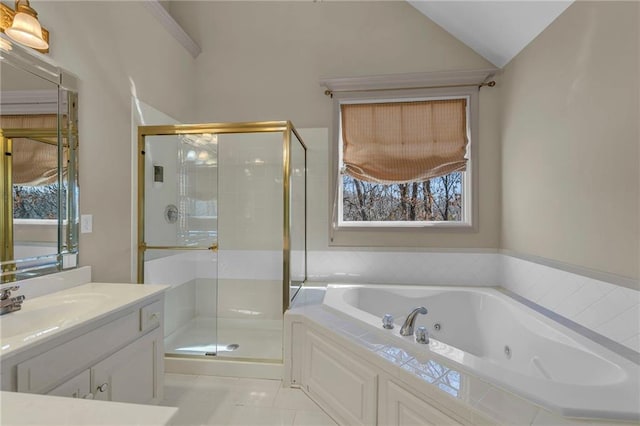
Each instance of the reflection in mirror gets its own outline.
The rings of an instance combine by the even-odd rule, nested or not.
[[[14,46],[10,51],[2,51],[0,62],[0,118],[2,158],[0,162],[0,194],[2,198],[2,207],[0,211],[0,227],[2,238],[0,249],[0,259],[2,263],[1,282],[8,282],[53,272],[75,266],[77,250],[77,116],[77,94],[72,87],[64,87],[60,81],[73,83],[74,79],[63,71],[18,46]]]

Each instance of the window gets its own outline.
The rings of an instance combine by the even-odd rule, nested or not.
[[[338,162],[338,180],[336,202],[337,227],[471,227],[472,199],[470,108],[471,94],[384,99],[378,98],[339,100]]]
[[[58,217],[59,193],[59,186],[57,182],[53,184],[37,186],[23,185],[13,185],[14,215],[14,219],[26,219],[31,220],[35,219],[46,220],[54,220],[57,222]],[[62,209],[62,215],[66,220],[66,206],[63,202]],[[62,197],[66,200],[66,183],[62,188]],[[18,222],[21,223],[29,223],[27,222]]]

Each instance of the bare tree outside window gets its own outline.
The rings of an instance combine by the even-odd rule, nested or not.
[[[13,185],[13,197],[14,219],[58,219],[58,183],[54,184],[37,186],[19,185]],[[62,200],[66,199],[66,185],[63,185],[62,192]],[[66,218],[66,207],[63,203],[63,218]]]
[[[455,172],[447,175],[420,182],[411,182],[387,185],[362,181],[343,174],[343,221],[404,221],[408,222],[423,221],[462,221],[463,206],[462,201],[462,172]]]

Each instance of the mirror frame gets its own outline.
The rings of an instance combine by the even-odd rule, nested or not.
[[[0,168],[0,192],[3,202],[0,211],[0,229],[2,236],[0,251],[0,284],[31,278],[77,267],[78,262],[79,212],[78,169],[78,78],[61,68],[46,56],[12,42],[1,35],[0,61],[17,69],[57,85],[57,130],[56,134],[58,154],[58,184],[61,189],[64,180],[67,184],[67,192],[65,198],[62,191],[58,190],[57,249],[54,254],[24,258],[13,258],[13,194],[10,164],[4,159],[10,157],[10,150],[4,149],[10,145],[9,139],[19,135],[7,134],[0,128],[0,141],[2,141],[3,155],[1,160],[4,164]],[[63,164],[65,146],[67,150],[67,163]],[[66,218],[62,213],[66,207]],[[63,173],[65,165],[67,170]]]

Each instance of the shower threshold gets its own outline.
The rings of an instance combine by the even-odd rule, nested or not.
[[[246,359],[272,361],[280,361],[282,357],[282,320],[272,320],[220,319],[209,317],[195,317],[165,338],[165,352],[168,356],[195,355],[223,358]],[[216,325],[217,327],[217,340],[216,337]]]

